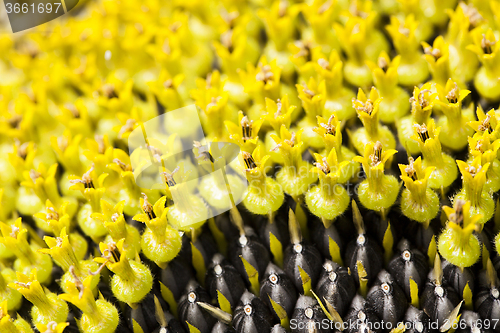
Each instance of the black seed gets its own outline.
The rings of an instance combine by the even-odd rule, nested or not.
[[[235,331],[232,327],[220,321],[216,321],[218,322],[213,326],[211,333],[234,333]]]
[[[179,317],[185,329],[189,332],[187,322],[199,329],[201,333],[209,333],[217,320],[199,306],[196,302],[203,302],[210,303],[211,299],[207,292],[192,279],[188,284],[184,293],[180,299],[178,305],[178,311]]]
[[[347,247],[345,257],[345,263],[350,269],[356,284],[359,285],[359,279],[357,267],[357,262],[360,261],[363,265],[367,273],[367,278],[369,282],[375,278],[383,266],[383,253],[381,247],[371,238],[365,234],[359,234],[357,239],[350,242]]]
[[[463,292],[466,285],[468,284],[473,295],[474,293],[474,275],[471,269],[467,267],[462,270],[459,267],[455,266],[444,260],[442,261],[443,275],[443,279],[450,285],[451,285],[461,298],[463,298]]]
[[[431,323],[430,319],[424,311],[418,309],[411,305],[410,305],[406,312],[404,320],[406,327],[408,327],[405,333],[427,333],[431,331]],[[432,329],[437,329],[437,326]]]
[[[329,238],[331,238],[338,246],[341,253],[342,253],[344,243],[341,236],[333,223],[329,228],[325,228],[323,222],[316,220],[313,227],[311,239],[314,240],[315,245],[321,253],[323,257],[331,259],[329,245]]]
[[[242,296],[239,304],[235,310],[233,316],[233,320],[232,324],[236,331],[240,333],[253,333],[270,332],[273,322],[272,314],[265,304],[258,298],[247,290]]]
[[[245,226],[245,234],[234,239],[230,242],[229,249],[229,260],[240,273],[240,275],[244,278],[247,285],[250,285],[247,274],[240,256],[241,256],[251,264],[258,272],[260,277],[264,274],[270,259],[269,253],[251,228]]]
[[[231,304],[231,308],[235,308],[241,296],[245,290],[245,284],[242,278],[234,266],[230,265],[228,261],[220,254],[215,254],[209,267],[206,274],[205,285],[212,298],[217,300],[217,290],[223,294]]]
[[[424,289],[421,299],[421,305],[425,313],[433,320],[438,322],[438,326],[441,327],[454,308],[459,304],[460,298],[453,288],[444,281],[440,284],[436,284],[434,280],[432,280],[432,270],[429,274],[429,278]]]
[[[370,235],[378,244],[382,244],[388,225],[388,220],[381,217],[380,214],[374,211],[368,210],[363,215],[363,219],[368,222],[365,223],[366,233]],[[391,231],[394,239],[399,239],[398,234],[395,228],[396,223],[391,223]]]
[[[283,247],[290,242],[290,239],[288,229],[288,225],[287,221],[281,216],[277,216],[271,224],[267,218],[264,223],[263,222],[259,228],[259,235],[262,242],[269,251],[270,249],[270,233],[272,233],[281,243]]]
[[[238,237],[239,236],[239,232],[236,226],[231,221],[229,217],[229,214],[225,213],[227,214],[222,214],[216,217],[215,218],[215,223],[218,228],[224,235],[226,239],[234,239]]]
[[[284,253],[284,270],[287,274],[294,282],[297,289],[300,293],[303,293],[302,279],[300,275],[299,266],[308,274],[311,279],[311,284],[313,287],[316,283],[321,269],[322,260],[321,255],[315,247],[304,242],[294,244],[290,244],[286,249]]]
[[[125,317],[127,322],[127,326],[133,331],[133,327],[132,320],[134,320],[140,325],[144,332],[151,332],[160,326],[156,319],[155,314],[155,308],[154,297],[156,296],[162,306],[162,309],[167,309],[168,306],[159,293],[155,294],[153,290],[139,303],[135,309],[132,309],[128,306],[125,311]],[[164,311],[164,315],[168,312]]]
[[[464,310],[461,315],[460,320],[457,324],[458,328],[454,333],[489,333],[494,331],[491,328],[495,325],[486,325],[486,324],[477,313],[473,312],[474,311]]]
[[[308,296],[301,295],[298,299],[293,314],[292,319],[292,323],[296,323],[298,325],[291,325],[291,332],[296,333],[329,332],[329,325],[325,328],[322,324],[327,318],[316,299]]]
[[[380,318],[386,322],[392,324],[392,327],[396,327],[398,322],[401,320],[405,313],[407,306],[407,300],[403,291],[398,285],[387,271],[383,270],[378,275],[373,286],[368,293],[366,301],[367,301],[367,306],[373,310],[378,316]]]
[[[343,316],[347,311],[352,299],[356,293],[356,286],[353,278],[349,273],[347,268],[341,266],[336,263],[329,260],[326,260],[322,267],[321,274],[315,289],[315,292],[322,302],[325,299],[333,306],[340,316]]]
[[[169,262],[166,268],[161,271],[161,280],[163,284],[169,288],[172,292],[176,301],[180,298],[187,285],[190,280],[196,278],[192,267],[183,257],[177,257]]]
[[[410,278],[414,280],[418,287],[419,291],[423,290],[426,280],[428,272],[428,263],[426,258],[419,250],[410,248],[408,241],[403,240],[398,244],[396,256],[388,263],[388,270],[399,286],[403,289],[408,300],[410,300]]]
[[[418,249],[423,253],[427,253],[428,248],[433,236],[437,236],[439,234],[434,231],[432,224],[425,228],[422,223],[415,222],[414,228],[409,232],[409,235],[412,236],[411,239]]]
[[[215,241],[212,235],[207,228],[204,228],[203,232],[199,235],[193,243],[194,246],[199,250],[201,254],[204,259],[206,267],[210,265],[212,257],[218,252],[217,246]],[[190,245],[188,248],[188,252],[192,257],[191,247]],[[188,237],[185,234],[184,237]]]
[[[500,293],[499,282],[497,278],[492,285],[487,277],[487,273],[484,270],[479,273],[478,289],[475,295],[474,300],[474,307],[477,312],[483,320],[490,320],[493,324],[495,320],[500,320]],[[500,325],[496,325],[495,330],[500,332]]]
[[[381,332],[382,330],[380,324],[381,322],[377,315],[370,310],[366,305],[365,299],[361,295],[356,295],[352,301],[351,308],[348,313],[345,319],[345,328],[344,333],[360,333]]]
[[[273,309],[269,297],[285,309],[289,318],[291,317],[297,300],[297,292],[293,281],[277,266],[271,263],[270,262],[261,281],[260,298],[270,309]]]

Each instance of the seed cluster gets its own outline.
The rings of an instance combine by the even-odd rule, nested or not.
[[[0,36],[0,287],[0,332],[16,333],[267,332],[331,332],[339,326],[317,326],[323,321],[347,324],[346,332],[458,331],[500,331],[500,250],[500,111],[495,109],[500,101],[500,0],[306,0],[221,0],[123,1],[102,0],[85,4],[38,30]],[[194,103],[206,137],[202,142],[193,135],[194,120],[158,124],[163,139],[145,142],[145,158],[161,165],[161,188],[143,188],[128,145],[134,130],[145,130],[145,122]],[[210,142],[228,142],[239,147],[238,157],[230,162],[219,158]],[[222,183],[211,173],[198,179],[198,169],[218,170],[227,164],[242,177],[226,174]],[[192,158],[171,158],[169,154],[182,148],[192,150]],[[220,211],[230,201],[231,209],[211,219],[211,211]],[[175,135],[164,135],[166,127],[174,127]],[[391,328],[372,325],[382,321],[391,324]],[[412,323],[409,327],[396,326],[400,322]]]

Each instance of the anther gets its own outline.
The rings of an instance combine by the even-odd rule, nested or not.
[[[356,99],[353,99],[353,101],[358,103],[362,105],[360,106],[355,106],[355,109],[360,112],[364,112],[370,115],[372,114],[374,107],[373,109],[373,104],[371,100],[369,99],[364,103]]]
[[[171,173],[166,172],[162,172],[163,176],[164,174],[165,180],[166,182],[169,187],[172,187],[176,185],[176,183],[173,177],[175,173],[177,173],[179,170],[180,169],[178,165]]]
[[[377,166],[382,160],[382,144],[378,141],[377,141],[374,146],[374,150],[373,154],[369,156],[372,166]]]
[[[145,193],[141,193],[144,199],[143,203],[142,208],[145,214],[147,214],[149,219],[151,220],[155,218],[156,218],[156,216],[154,212],[153,207],[149,202],[146,194]]]
[[[490,54],[493,52],[492,48],[496,43],[496,41],[491,41],[487,39],[485,34],[482,35],[481,48],[482,48],[484,53],[486,54]]]
[[[426,125],[425,124],[425,123],[421,125],[417,124],[415,124],[413,125],[416,130],[417,134],[421,140],[421,141],[425,143],[426,140],[430,138]]]
[[[242,153],[245,164],[248,170],[249,169],[253,169],[257,167],[257,165],[254,159],[250,153],[246,152],[243,151]]]
[[[450,90],[446,96],[448,102],[452,103],[456,103],[458,102],[459,90],[458,86],[455,82],[455,84],[454,88]]]
[[[248,140],[252,139],[252,121],[249,121],[247,116],[244,116],[241,121],[240,123],[242,130],[242,136],[243,142],[246,142]]]

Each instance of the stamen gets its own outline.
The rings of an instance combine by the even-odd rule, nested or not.
[[[362,102],[356,99],[355,102],[357,102],[361,104],[361,106],[355,106],[355,108],[357,111],[364,112],[370,115],[372,114],[373,110],[373,104],[371,100],[369,99],[367,99],[365,103]]]
[[[20,228],[16,227],[18,226],[12,225],[11,228],[11,232],[9,236],[13,238],[17,238],[19,231],[20,233]]]
[[[161,150],[155,147],[148,144],[146,144],[146,148],[150,151],[155,159],[159,162],[161,162],[161,157],[162,153]]]
[[[122,126],[118,134],[119,138],[122,138],[125,133],[133,130],[136,123],[136,120],[134,119],[128,119],[125,124],[125,125]]]
[[[399,32],[404,35],[404,36],[409,37],[410,31],[411,30],[407,28],[403,25],[402,24],[399,28]]]
[[[437,48],[428,47],[424,48],[424,53],[433,56],[437,61],[442,55],[442,51]]]
[[[452,103],[456,103],[458,102],[459,90],[457,83],[455,83],[455,85],[453,89],[449,91],[446,97],[448,101],[448,102]]]
[[[302,83],[303,87],[304,87],[303,92],[307,94],[308,97],[312,99],[316,94],[311,90],[307,87],[306,83],[304,83],[306,82]]]
[[[176,185],[176,183],[173,177],[175,173],[177,173],[179,170],[179,166],[178,166],[170,173],[166,172],[162,172],[163,176],[164,174],[165,180],[166,182],[169,187],[172,187]]]
[[[46,218],[48,220],[54,220],[58,221],[59,219],[59,215],[57,211],[52,207],[50,207],[47,209]]]
[[[244,116],[241,121],[240,123],[242,130],[242,136],[243,142],[246,142],[248,140],[252,139],[252,125],[253,121],[249,121],[247,116]]]
[[[432,93],[431,90],[425,89],[419,92],[418,98],[418,102],[421,108],[423,109],[430,105],[430,102],[425,98],[425,94],[428,93]],[[412,102],[416,100],[412,97],[410,100]]]
[[[479,124],[478,130],[483,132],[487,130],[490,133],[492,133],[493,130],[491,125],[490,123],[491,117],[488,113],[485,118],[481,124],[480,126]]]
[[[41,174],[34,170],[32,168],[29,172],[30,177],[34,183],[35,181],[36,183],[36,181],[40,176],[41,178]]]
[[[418,178],[417,177],[416,171],[414,167],[414,159],[411,157],[409,157],[409,164],[405,169],[405,171],[410,178],[412,178],[415,182]]]
[[[481,48],[482,48],[484,53],[487,54],[491,54],[493,51],[493,47],[496,43],[496,41],[491,41],[487,39],[485,34],[482,35]]]
[[[275,117],[276,118],[282,115],[282,104],[280,99],[278,99],[276,105],[277,103],[277,110],[274,115]]]
[[[131,166],[124,163],[117,158],[113,159],[113,162],[119,165],[123,171],[132,171],[132,170]]]
[[[463,212],[463,206],[464,206],[466,202],[464,200],[460,199],[459,198],[456,202],[455,213],[450,214],[449,219],[452,222],[458,225],[461,225],[464,219]]]
[[[294,146],[296,142],[296,137],[295,132],[293,132],[291,133],[291,137],[290,139],[286,139],[283,141],[291,147],[295,147]]]
[[[317,61],[320,66],[327,70],[331,70],[329,61],[323,58],[321,58]]]
[[[385,72],[387,72],[388,67],[388,63],[386,59],[383,57],[379,57],[377,63],[378,67],[381,69]]]
[[[116,91],[114,85],[110,84],[104,84],[101,89],[102,92],[104,96],[105,96],[109,99],[113,98],[117,98],[119,97],[117,92]]]
[[[84,286],[82,282],[78,276],[76,274],[75,268],[74,266],[70,266],[69,271],[73,279],[75,286],[79,291],[79,298],[80,300],[83,296],[84,292]]]
[[[147,196],[145,193],[142,193],[144,200],[142,207],[143,211],[147,214],[150,220],[151,220],[157,217],[156,216],[153,210],[153,206],[149,203]]]
[[[314,164],[317,168],[321,170],[325,175],[330,173],[331,171],[331,170],[328,163],[326,158],[323,158],[322,161],[322,163],[316,162]]]
[[[418,135],[421,140],[421,141],[425,143],[426,140],[430,138],[427,128],[425,124],[419,125],[420,124],[415,124],[413,125],[416,130]]]
[[[261,70],[256,76],[256,80],[261,81],[262,81],[265,83],[274,79],[274,75],[272,71],[272,69],[270,65],[264,65],[266,66],[262,66]]]
[[[208,108],[213,107],[217,106],[217,104],[221,97],[219,96],[217,97],[213,97],[211,98],[211,102],[207,104],[207,107],[205,108],[210,109]]]
[[[105,145],[104,140],[102,135],[100,135],[96,134],[94,138],[98,145],[98,151],[100,154],[104,154],[105,152]]]
[[[247,152],[242,152],[243,158],[245,162],[247,169],[253,169],[257,167],[257,165],[252,155]]]
[[[377,141],[374,146],[374,150],[373,154],[369,156],[370,159],[372,163],[370,164],[373,166],[377,166],[382,160],[382,144],[378,141]]]
[[[320,126],[324,128],[327,132],[326,134],[336,135],[336,127],[332,125],[332,122],[335,117],[336,116],[332,114],[329,119],[327,124],[321,123]]]
[[[193,147],[198,149],[199,155],[195,158],[201,158],[204,160],[208,160],[213,163],[215,162],[214,158],[213,157],[206,147],[201,145],[202,144],[198,141],[194,141],[193,146]]]
[[[65,108],[71,112],[74,118],[80,118],[80,113],[74,104],[70,103],[66,103],[65,106]]]
[[[470,165],[465,169],[473,176],[471,177],[475,177],[476,174],[480,172],[481,168],[481,166],[478,166],[478,168],[473,167],[475,166]]]

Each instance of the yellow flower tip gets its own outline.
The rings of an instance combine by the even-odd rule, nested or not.
[[[440,127],[435,128],[435,123],[433,119],[430,119],[427,124],[420,124],[414,123],[413,127],[414,135],[410,138],[424,145],[425,145],[429,139],[439,142],[439,137]]]
[[[69,269],[72,278],[72,282],[68,286],[69,292],[64,294],[60,294],[59,297],[65,301],[69,302],[73,304],[79,308],[84,312],[95,304],[95,300],[93,295],[91,285],[93,277],[91,273],[82,281],[77,274],[74,266],[71,266]]]
[[[497,115],[494,109],[491,110],[486,113],[483,110],[479,103],[476,110],[477,121],[471,121],[466,124],[477,132],[482,133],[488,132],[486,133],[490,134],[496,130],[499,124],[498,120]]]
[[[415,160],[410,156],[408,165],[402,164],[398,165],[400,169],[401,173],[401,177],[407,185],[410,184],[416,184],[414,183],[421,184],[426,183],[432,173],[436,168],[432,166],[425,168],[422,165],[422,160],[420,156]]]
[[[79,178],[76,176],[70,176],[70,183],[73,184],[70,188],[70,189],[83,191],[90,188],[95,188],[94,181],[97,177],[96,177],[94,168],[94,164],[92,164],[88,171],[87,171],[83,174],[81,178]]]
[[[382,99],[379,94],[377,89],[374,87],[372,87],[368,96],[367,97],[360,87],[358,91],[357,98],[353,98],[352,103],[353,101],[353,108],[355,108],[360,118],[373,118],[377,115],[380,103]]]
[[[469,90],[461,89],[459,88],[457,83],[450,78],[449,78],[444,87],[439,84],[436,85],[436,89],[438,93],[439,97],[438,103],[445,106],[453,104],[460,105],[463,100],[471,93]]]
[[[102,258],[94,258],[94,261],[101,263],[116,263],[125,258],[126,258],[123,249],[125,239],[122,239],[117,242],[110,242],[106,243],[102,242],[99,244],[99,248],[102,254]]]
[[[391,60],[388,54],[384,51],[382,51],[379,56],[376,63],[372,61],[367,60],[366,63],[371,70],[374,76],[377,77],[392,76],[397,75],[397,69],[399,66],[401,58],[402,57],[398,55]]]
[[[420,113],[424,113],[430,116],[433,107],[437,99],[438,94],[433,91],[434,84],[426,83],[420,88],[415,86],[413,92],[413,96],[409,99],[412,107],[412,114]]]
[[[454,207],[444,206],[442,208],[446,215],[448,219],[448,221],[463,228],[466,228],[472,225],[474,226],[482,217],[482,215],[478,214],[471,217],[469,212],[471,208],[471,202],[460,199],[454,201]]]
[[[375,169],[379,169],[384,170],[385,163],[395,154],[397,153],[397,150],[391,149],[383,151],[383,145],[378,141],[374,143],[371,142],[365,146],[364,156],[358,156],[354,157],[354,161],[362,163],[364,169],[368,176],[370,170]]]
[[[45,299],[45,292],[43,288],[37,278],[37,269],[35,268],[30,272],[29,276],[22,273],[18,271],[16,273],[16,281],[8,284],[9,287],[21,293],[24,297],[33,302],[34,301],[36,302],[40,297]]]
[[[448,60],[449,54],[449,45],[445,42],[444,38],[440,34],[434,41],[432,46],[425,42],[421,43],[423,48],[426,60],[430,63],[443,62]]]
[[[500,47],[500,43],[497,43],[497,39],[492,29],[490,27],[485,33],[479,29],[475,29],[472,33],[473,40],[474,44],[468,45],[467,49],[477,54],[481,60],[482,59],[493,58],[498,51]]]
[[[27,239],[27,232],[26,228],[23,227],[22,222],[22,218],[17,218],[14,224],[10,225],[0,221],[0,229],[2,234],[2,238],[0,240],[7,241],[11,239],[14,240]]]
[[[313,128],[313,131],[319,135],[323,137],[329,136],[330,135],[336,137],[340,135],[341,135],[340,127],[339,126],[339,122],[337,118],[333,113],[327,120],[321,116],[317,116],[317,124],[318,126]]]
[[[229,133],[229,139],[233,142],[237,144],[244,150],[249,151],[253,151],[257,145],[259,138],[258,134],[263,123],[263,119],[253,120],[249,120],[247,116],[241,111],[239,111],[238,116],[238,125],[231,121],[224,121],[226,128]]]

